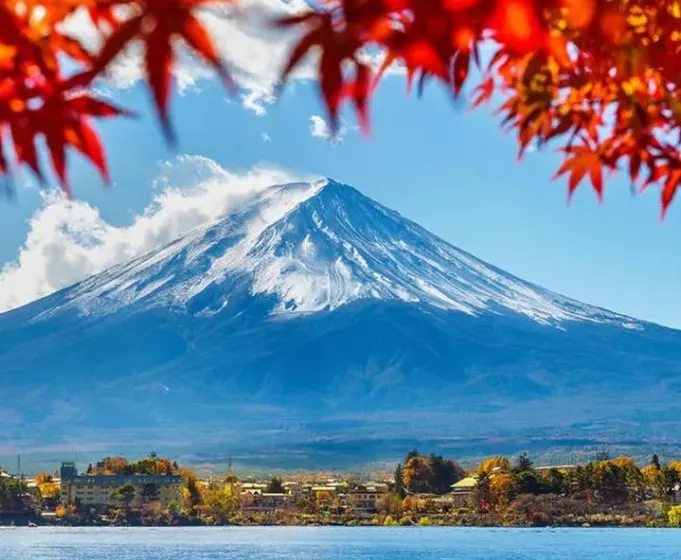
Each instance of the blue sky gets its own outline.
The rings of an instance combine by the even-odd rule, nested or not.
[[[354,118],[346,114],[347,132],[339,145],[311,136],[310,117],[323,114],[313,83],[296,81],[276,104],[266,104],[264,116],[245,109],[239,95],[228,102],[222,89],[209,79],[174,99],[172,115],[181,143],[173,153],[164,143],[143,86],[114,90],[117,103],[140,110],[142,118],[132,121],[116,120],[99,127],[108,150],[114,186],[105,190],[95,173],[74,156],[71,167],[74,198],[95,208],[105,223],[115,227],[129,225],[143,212],[159,189],[153,185],[162,163],[180,154],[203,155],[231,172],[244,172],[260,163],[303,174],[326,175],[355,186],[365,194],[411,218],[452,243],[523,278],[578,299],[641,318],[681,328],[681,306],[677,284],[681,276],[681,258],[677,249],[681,215],[680,202],[673,205],[664,224],[659,219],[659,191],[655,188],[634,198],[623,176],[609,180],[604,204],[599,205],[588,185],[584,183],[568,207],[564,180],[550,181],[561,159],[553,150],[529,154],[523,162],[517,163],[514,137],[503,135],[489,108],[471,113],[452,101],[437,85],[428,88],[423,99],[406,98],[403,77],[388,77],[376,95],[372,107],[372,137],[365,139],[352,129]],[[36,188],[20,184],[14,201],[0,201],[0,262],[15,265],[30,228],[36,226],[36,212],[46,203]]]

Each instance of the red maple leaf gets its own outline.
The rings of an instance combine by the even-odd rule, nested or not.
[[[599,199],[602,200],[603,190],[603,170],[604,162],[598,150],[593,149],[586,142],[585,144],[576,146],[569,146],[561,150],[568,155],[554,177],[555,179],[565,174],[569,173],[568,187],[569,197],[571,198],[579,184],[588,173],[592,186]]]
[[[66,153],[69,146],[75,149],[95,165],[107,184],[110,180],[103,148],[97,134],[90,124],[90,117],[105,118],[119,116],[130,116],[131,113],[102,100],[96,98],[87,93],[69,93],[61,87],[57,87],[48,92],[42,106],[33,109],[29,104],[16,104],[22,108],[15,116],[10,125],[16,158],[19,163],[28,165],[40,180],[44,182],[44,175],[40,166],[36,144],[39,135],[44,137],[54,170],[64,191],[69,194],[70,190],[67,178]]]
[[[173,45],[174,39],[181,39],[196,53],[214,68],[227,87],[232,88],[233,83],[206,29],[193,13],[199,7],[217,0],[140,0],[138,4],[142,10],[123,22],[115,21],[115,29],[106,41],[87,74],[90,80],[103,71],[130,43],[139,38],[144,43],[145,55],[145,70],[166,138],[171,143],[175,143],[176,139],[170,121],[168,109],[172,72],[175,60]]]
[[[321,51],[319,55],[319,79],[322,96],[327,108],[330,128],[334,134],[340,127],[339,114],[342,101],[349,96],[354,102],[364,131],[368,129],[368,98],[372,88],[371,71],[369,67],[358,59],[357,52],[362,42],[346,28],[337,29],[331,12],[310,12],[304,14],[277,19],[274,23],[279,27],[286,28],[303,24],[307,27],[307,32],[301,38],[293,50],[286,65],[283,70],[281,80],[285,81],[311,51],[316,50]],[[354,69],[354,77],[348,80],[347,76]],[[345,67],[347,62],[352,68]]]

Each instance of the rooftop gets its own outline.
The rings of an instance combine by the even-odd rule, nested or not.
[[[470,476],[465,478],[464,478],[451,486],[453,491],[470,490],[474,489],[478,485],[478,480],[477,476]]]
[[[102,485],[111,485],[109,484],[122,485],[127,483],[138,484],[167,484],[178,483],[182,481],[182,475],[147,475],[143,474],[125,475],[78,475],[64,480],[64,482],[75,482],[87,484]]]

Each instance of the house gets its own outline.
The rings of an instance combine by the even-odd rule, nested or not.
[[[153,501],[159,502],[163,510],[173,503],[181,505],[182,495],[182,475],[79,475],[74,463],[62,463],[61,470],[61,483],[60,498],[63,503],[81,504],[87,506],[108,508],[120,505],[119,501],[112,495],[115,490],[130,483],[134,488],[135,492],[131,505],[138,506],[145,502],[145,493],[151,492],[155,495]]]
[[[371,515],[377,511],[378,501],[381,493],[375,486],[367,485],[360,485],[350,489],[346,496],[346,507],[355,515],[361,517]]]
[[[369,485],[374,487],[380,495],[388,492],[390,487],[391,486],[387,483],[381,482],[370,482]]]
[[[287,493],[292,495],[293,499],[299,498],[305,494],[305,486],[300,482],[294,481],[285,481],[281,484],[286,490]]]
[[[457,508],[470,507],[474,504],[475,492],[478,482],[478,475],[472,475],[462,479],[451,486],[451,490],[449,495],[451,500],[450,502],[452,506]]]
[[[246,512],[259,513],[263,513],[286,510],[291,510],[293,502],[291,494],[275,493],[254,493],[249,501],[240,508]]]
[[[247,493],[254,495],[258,494],[262,494],[267,491],[268,485],[264,483],[252,483],[248,482],[246,483],[240,483],[239,487],[240,487],[241,491]]]

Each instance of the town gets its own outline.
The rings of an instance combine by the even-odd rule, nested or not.
[[[283,478],[274,476],[263,479],[231,474],[200,477],[194,471],[153,453],[134,462],[122,457],[107,457],[79,472],[75,462],[63,462],[56,472],[27,477],[0,470],[0,524],[124,525],[342,525],[553,526],[681,526],[681,461],[662,464],[656,454],[642,468],[631,458],[602,456],[582,465],[536,466],[524,452],[512,461],[502,456],[485,459],[468,472],[454,461],[435,455],[423,455],[414,449],[393,472],[364,476],[293,473]]]

